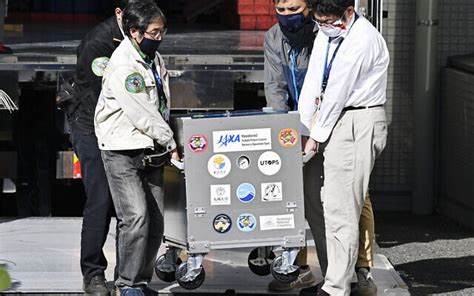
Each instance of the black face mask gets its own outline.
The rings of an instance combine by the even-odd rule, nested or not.
[[[281,27],[283,27],[289,31],[291,32],[295,32],[301,29],[305,24],[307,20],[302,11],[301,13],[286,15],[282,15],[277,13],[277,18],[279,23]]]
[[[309,18],[311,17],[306,17],[303,22],[300,17],[298,26],[294,26],[290,31],[286,23],[284,26],[280,21],[280,27],[284,35],[286,36],[291,47],[301,49],[305,47],[311,47],[314,40],[314,31],[315,23]]]
[[[156,52],[158,49],[162,41],[163,40],[159,40],[149,39],[145,37],[144,37],[142,41],[139,45],[140,49],[150,58],[153,59],[155,56]]]

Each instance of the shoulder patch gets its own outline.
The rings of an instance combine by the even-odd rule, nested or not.
[[[145,82],[143,76],[139,73],[135,72],[127,76],[125,83],[125,86],[128,92],[134,93],[138,93],[144,90],[145,86]]]
[[[95,75],[99,77],[102,77],[104,74],[106,68],[110,59],[107,57],[99,57],[95,59],[94,59],[91,65],[92,70]]]

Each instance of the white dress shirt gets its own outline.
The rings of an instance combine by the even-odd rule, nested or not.
[[[328,63],[329,63],[337,46],[342,38],[344,39],[334,59],[327,86],[325,91],[316,122],[311,122],[316,111],[315,99],[320,96],[329,38],[320,31],[315,40],[307,72],[301,93],[298,110],[301,116],[302,128],[301,134],[312,138],[321,143],[327,141],[337,121],[345,107],[369,107],[384,104],[386,100],[387,72],[389,61],[389,53],[385,41],[382,36],[371,23],[361,16],[354,22],[355,17],[353,16],[349,30],[339,37],[331,41],[329,48]]]

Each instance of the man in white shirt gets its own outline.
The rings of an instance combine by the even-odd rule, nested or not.
[[[359,220],[368,188],[370,176],[375,160],[385,147],[387,134],[386,114],[383,106],[386,100],[387,71],[389,62],[389,53],[383,37],[368,21],[354,12],[354,0],[313,0],[313,16],[321,31],[315,41],[298,108],[303,126],[302,134],[308,137],[305,147],[305,152],[322,151],[324,156],[324,185],[322,193],[326,230],[328,266],[324,284],[317,295],[350,295],[350,283],[355,267],[359,242]],[[365,277],[371,277],[369,272]]]

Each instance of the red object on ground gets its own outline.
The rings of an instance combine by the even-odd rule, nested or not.
[[[224,0],[223,22],[235,29],[246,30],[267,30],[277,22],[273,1],[271,0]]]

